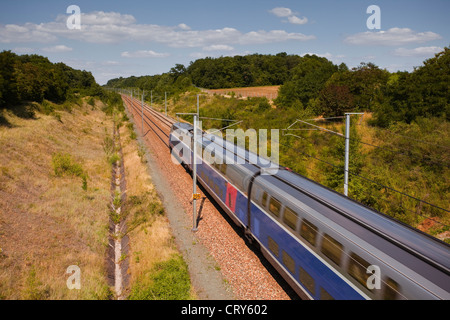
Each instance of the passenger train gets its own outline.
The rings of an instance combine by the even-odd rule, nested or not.
[[[217,136],[199,130],[197,142],[199,151],[196,157],[198,180],[236,224],[244,228],[246,236],[257,244],[263,254],[299,295],[302,299],[337,299],[341,300],[384,299],[411,299],[415,300],[436,299],[450,300],[450,246],[445,243],[408,226],[283,167],[271,173],[266,160]],[[192,170],[193,158],[193,125],[178,122],[173,124],[169,139],[172,156]],[[257,162],[249,161],[251,156],[256,157]]]

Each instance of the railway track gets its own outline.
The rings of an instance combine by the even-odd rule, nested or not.
[[[231,287],[235,297],[241,300],[279,300],[298,299],[298,297],[269,263],[264,258],[261,253],[246,244],[244,234],[238,229],[234,225],[228,217],[210,197],[201,189],[201,202],[199,210],[200,221],[199,230],[196,235],[217,263],[224,277]],[[145,104],[142,109],[142,102],[125,95],[121,95],[128,111],[132,114],[137,130],[141,132],[145,143],[157,160],[159,168],[166,177],[172,188],[175,195],[182,203],[189,221],[192,221],[192,209],[191,205],[192,191],[192,177],[182,166],[172,163],[168,142],[171,128],[175,120],[162,114]]]

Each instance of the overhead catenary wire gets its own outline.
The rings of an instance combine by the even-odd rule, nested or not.
[[[374,180],[355,173],[350,171],[348,172],[353,176],[355,176],[377,185],[395,192],[405,196],[417,201],[428,205],[440,210],[450,213],[450,211],[448,210],[433,204],[426,201],[410,195],[403,192],[382,184]],[[297,149],[291,146],[289,146],[280,142],[279,143],[279,144],[285,147],[290,148],[309,157],[338,169],[343,171],[345,167],[341,167],[319,158]]]
[[[384,131],[388,132],[392,134],[400,136],[409,140],[410,140],[435,146],[448,150],[450,150],[450,146],[445,146],[441,144],[434,143],[429,141],[417,139],[409,136],[398,133],[388,129],[382,128],[383,129],[377,128],[374,130],[379,130],[379,132]],[[371,128],[375,128],[375,127],[367,125],[363,125],[366,127]]]
[[[421,156],[421,154],[409,149],[387,146],[381,146],[366,142],[360,139],[350,138],[349,137],[349,141],[356,141],[362,144],[370,146],[376,148],[407,156],[410,157],[414,157],[419,160],[432,164],[438,165],[442,165],[446,167],[450,167],[450,163],[445,163],[445,160],[437,159],[439,160],[434,159],[430,156],[426,155]],[[286,129],[282,129],[283,132],[290,131],[306,131],[317,130],[315,129],[291,129],[292,126],[299,122],[312,126],[323,132],[330,133],[345,139],[344,135],[338,132],[317,126],[307,122],[308,121],[319,121],[331,119],[340,119],[344,117],[331,117],[329,118],[322,118],[303,120],[298,120],[291,125]],[[283,135],[290,135],[295,136],[304,140],[308,140],[306,138],[286,133]],[[422,141],[420,142],[429,143],[421,140],[414,139],[412,140]],[[400,151],[393,150],[395,149],[400,150]],[[404,137],[408,136],[400,135]],[[446,149],[443,145],[442,147]],[[406,153],[401,151],[406,151]]]
[[[361,120],[356,125],[364,126],[365,127],[374,129],[380,131],[378,132],[384,131],[403,137],[409,140],[413,140],[414,141],[431,145],[440,147],[445,149],[450,150],[450,146],[445,146],[441,144],[437,144],[429,141],[417,139],[409,136],[398,133],[388,129],[383,128],[377,128],[372,126],[366,125],[363,124]],[[312,124],[307,123],[306,121],[326,121],[346,118],[343,116],[337,116],[339,117],[318,118],[302,120],[302,122],[312,125]],[[295,123],[289,127],[288,128],[288,129],[295,124]]]

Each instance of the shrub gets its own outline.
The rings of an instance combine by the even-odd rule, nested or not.
[[[108,136],[107,135],[104,139],[102,146],[104,151],[108,158],[109,157],[112,155],[112,154],[114,150],[114,142],[112,138]]]
[[[112,165],[116,164],[117,162],[121,160],[120,155],[116,153],[112,154],[109,158],[109,163]]]
[[[95,100],[94,97],[91,97],[87,100],[87,104],[93,106],[94,108],[95,104]]]
[[[80,177],[83,175],[83,170],[81,165],[73,161],[71,154],[57,153],[52,156],[52,162],[54,170],[56,176],[60,176],[69,175]]]
[[[130,300],[188,300],[192,298],[190,292],[191,288],[188,268],[183,258],[179,255],[174,255],[170,260],[156,264],[152,269],[150,276],[150,284],[146,286],[138,283],[133,289],[129,297]]]
[[[75,162],[70,154],[57,153],[52,156],[52,163],[55,175],[61,177],[67,175],[72,176],[81,177],[82,181],[82,189],[86,192],[88,188],[87,183],[88,175],[84,171],[81,165]]]

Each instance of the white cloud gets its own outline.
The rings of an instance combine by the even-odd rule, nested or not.
[[[300,18],[296,16],[296,15],[291,9],[283,7],[278,7],[268,11],[278,17],[288,18],[286,19],[288,20],[283,20],[283,22],[289,22],[289,23],[302,25],[307,23],[308,21],[309,20],[305,17]]]
[[[183,23],[182,23],[178,25],[179,28],[183,30],[191,30],[191,28],[187,25]]]
[[[21,26],[12,24],[0,25],[0,43],[15,43],[32,42],[47,43],[52,42],[57,40],[56,36],[50,33],[41,30],[40,26],[32,23],[27,23]]]
[[[203,48],[204,51],[231,51],[235,49],[231,46],[227,45],[216,44],[218,45],[214,45],[208,46]]]
[[[444,50],[444,48],[435,46],[431,46],[429,47],[420,47],[412,49],[400,48],[397,49],[392,53],[397,56],[408,57],[416,56],[414,57],[426,57],[431,56]]]
[[[47,52],[56,53],[65,52],[69,52],[73,50],[73,49],[64,45],[57,45],[55,46],[42,48],[42,51]]]
[[[395,46],[408,44],[415,43],[421,43],[434,40],[441,39],[440,35],[433,32],[422,32],[418,33],[408,28],[392,28],[386,31],[370,32],[371,31],[364,32],[349,36],[343,40],[344,42],[349,44],[356,45],[390,46]]]
[[[132,15],[116,13],[117,12],[109,12],[98,11],[90,13],[82,13],[81,18],[81,24],[94,25],[113,25],[120,26],[129,25],[135,23],[136,19]]]
[[[293,13],[291,9],[283,7],[276,7],[278,8],[273,8],[273,9],[269,11],[271,13],[278,17],[288,17],[292,15],[293,15]]]
[[[135,23],[136,19],[131,15],[114,12],[95,11],[88,13],[81,12],[81,24],[84,25],[129,25]],[[56,19],[56,22],[63,23],[65,26],[69,15],[59,14]]]
[[[288,21],[293,24],[297,24],[302,25],[307,23],[308,21],[309,20],[305,17],[302,18],[298,18],[297,16],[290,16],[289,18],[288,16]]]
[[[34,52],[39,51],[33,48],[27,47],[17,47],[12,50],[12,51],[18,54],[27,54],[36,53]]]
[[[304,41],[315,39],[315,36],[298,33],[291,33],[281,30],[272,30],[268,31],[262,30],[244,33],[234,28],[226,27],[221,29],[193,30],[185,24],[180,24],[176,26],[165,26],[150,24],[138,24],[133,16],[112,12],[97,11],[89,13],[83,13],[81,19],[81,30],[69,30],[66,25],[67,16],[59,15],[55,21],[40,24],[28,23],[21,25],[0,25],[0,43],[18,43],[31,42],[44,43],[53,42],[61,38],[93,43],[120,43],[130,41],[145,43],[154,42],[177,48],[211,47],[221,45],[230,47],[234,44],[258,44],[280,42],[291,40],[298,41]]]
[[[137,50],[139,51],[131,52],[122,52],[121,55],[122,57],[131,58],[161,58],[169,56],[169,54],[167,53],[158,53],[152,50]]]

